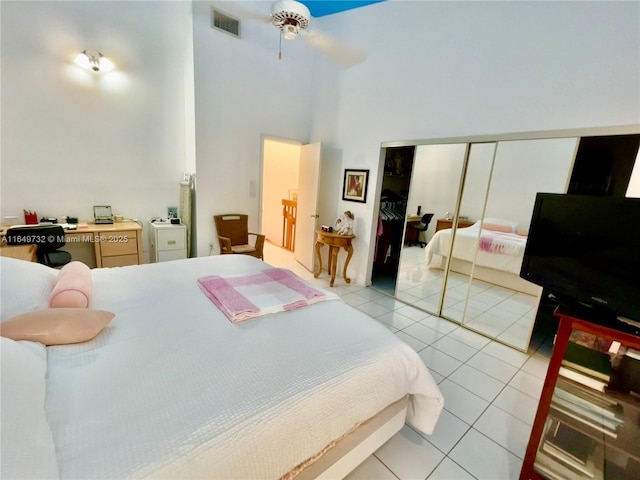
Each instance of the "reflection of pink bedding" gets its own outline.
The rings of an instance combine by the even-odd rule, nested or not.
[[[523,257],[526,238],[517,235],[480,229],[475,225],[470,227],[457,229],[453,251],[453,257],[462,260],[473,262],[477,265],[507,272],[519,275]],[[441,257],[448,257],[451,246],[451,228],[437,231],[427,245],[425,250],[427,265],[431,267],[441,267]],[[498,234],[507,235],[512,238],[518,237],[517,241],[522,244],[522,248],[516,253],[507,255],[481,248],[481,239],[486,236],[496,239]],[[501,242],[506,245],[504,237]],[[490,240],[486,240],[488,246]]]
[[[526,244],[526,237],[510,233],[483,230],[480,239],[480,249],[487,252],[506,255],[522,255]]]

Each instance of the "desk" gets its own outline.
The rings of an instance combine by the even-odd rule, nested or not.
[[[65,230],[65,236],[66,244],[93,243],[94,249],[95,262],[97,267],[110,267],[143,264],[142,243],[142,228],[137,222],[120,222],[120,223],[96,225],[92,223],[85,226],[81,226],[76,230]],[[4,236],[8,227],[0,226],[0,236]]]
[[[8,257],[33,262],[37,261],[37,245],[3,245],[0,249],[0,256]]]
[[[422,215],[408,215],[406,221],[404,243],[406,245],[410,243],[418,243],[419,239],[419,231],[409,225],[417,225],[421,224]]]
[[[451,229],[453,225],[453,219],[438,219],[436,226],[436,232],[443,229]],[[457,228],[465,228],[471,226],[475,223],[467,220],[459,220],[457,224]]]
[[[343,247],[347,252],[347,257],[344,265],[343,274],[346,283],[349,284],[351,279],[347,277],[347,268],[353,253],[352,241],[355,235],[340,235],[324,231],[321,229],[316,229],[317,239],[315,246],[316,253],[318,260],[318,269],[314,275],[315,279],[319,276],[322,270],[322,260],[320,251],[323,245],[329,245],[328,262],[328,273],[331,275],[330,286],[333,287],[335,279],[337,267],[337,258],[340,248]]]

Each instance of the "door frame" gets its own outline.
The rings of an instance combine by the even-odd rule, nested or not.
[[[314,247],[316,243],[316,230],[319,224],[320,189],[322,170],[322,142],[315,142],[302,145],[300,151],[299,184],[298,205],[296,227],[296,249],[293,256],[297,262],[312,273],[316,272],[317,258],[317,252]],[[305,202],[299,203],[301,199],[311,199],[315,209],[305,211]],[[307,174],[312,172],[315,182],[308,191],[302,188],[311,177]],[[309,218],[313,219],[309,224]],[[314,168],[309,168],[310,164]]]

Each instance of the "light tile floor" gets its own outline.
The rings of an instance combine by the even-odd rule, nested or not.
[[[529,339],[531,328],[534,322],[538,301],[538,297],[495,285],[476,279],[469,282],[469,277],[452,271],[448,281],[443,313],[448,318],[459,320],[464,319],[469,328],[498,339],[523,350]],[[415,246],[409,247],[405,246],[402,251],[396,286],[396,296],[402,300],[428,311],[437,311],[440,300],[444,271],[437,269],[431,269],[427,267],[424,248]]]
[[[526,354],[405,304],[370,288],[345,284],[343,279],[336,279],[333,289],[346,303],[369,314],[417,351],[432,373],[445,398],[445,409],[432,435],[422,435],[407,425],[348,476],[349,480],[401,479],[458,480],[472,479],[505,480],[518,478],[549,360],[544,354]],[[318,279],[296,262],[290,253],[272,245],[265,245],[265,261],[271,265],[288,268],[303,278],[324,288],[328,288],[328,277],[325,270]]]

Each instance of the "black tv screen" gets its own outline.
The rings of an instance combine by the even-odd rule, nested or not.
[[[569,307],[585,307],[594,313],[625,317],[640,323],[640,199],[562,194],[537,193],[536,199],[520,276],[547,289]]]

